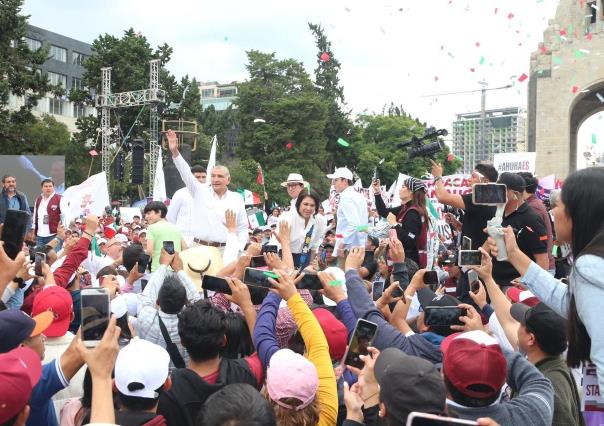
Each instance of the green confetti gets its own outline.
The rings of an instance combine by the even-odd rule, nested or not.
[[[272,272],[268,271],[267,271],[263,273],[265,274],[264,275],[271,278],[277,279],[279,278],[278,275]]]
[[[591,137],[591,141],[593,145],[597,144],[597,136],[596,134],[592,134]]]
[[[356,230],[362,232],[367,232],[369,228],[368,225],[360,225],[356,227]]]
[[[344,147],[349,147],[350,145],[347,141],[342,138],[338,138],[337,143]]]
[[[485,57],[483,56],[481,56],[479,63],[481,65],[483,65],[485,62]]]
[[[342,281],[340,280],[334,280],[330,282],[329,281],[329,286],[340,286],[342,285]]]
[[[552,56],[552,63],[555,65],[561,65],[563,62],[562,58],[558,56]]]
[[[577,49],[576,50],[575,48],[574,53],[575,58],[579,59],[584,57],[585,55],[584,53]]]

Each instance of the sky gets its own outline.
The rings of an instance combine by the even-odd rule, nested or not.
[[[529,54],[536,50],[549,19],[553,18],[558,1],[554,0],[380,0],[367,1],[347,0],[306,0],[298,2],[265,0],[248,1],[158,0],[25,0],[23,13],[30,14],[30,24],[90,43],[100,34],[107,33],[118,36],[131,27],[145,35],[153,47],[167,42],[175,50],[167,67],[177,78],[186,74],[200,81],[217,81],[223,83],[246,80],[246,51],[253,49],[276,53],[278,58],[294,58],[302,62],[310,74],[316,66],[317,52],[307,22],[322,24],[332,45],[332,51],[341,64],[340,79],[344,88],[347,107],[354,113],[380,112],[385,104],[402,105],[405,111],[435,127],[449,129],[457,114],[480,110],[480,92],[442,96],[430,95],[479,89],[478,81],[486,80],[490,89],[513,84],[511,89],[488,91],[486,109],[517,106],[527,107],[527,80],[517,80],[524,73],[529,74]],[[591,134],[604,129],[604,120],[590,120],[584,127],[579,144],[591,144]]]

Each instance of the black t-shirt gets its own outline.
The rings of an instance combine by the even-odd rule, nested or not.
[[[496,206],[489,206],[475,205],[472,200],[472,193],[469,193],[462,196],[465,207],[465,212],[462,225],[462,237],[466,236],[472,239],[472,249],[476,250],[484,244],[488,235],[484,231],[487,225],[487,221],[491,219],[495,216],[496,210]]]
[[[502,227],[512,226],[516,235],[517,243],[521,251],[527,255],[531,260],[535,260],[534,254],[540,254],[547,253],[547,232],[542,220],[539,216],[527,203],[523,203],[518,210],[503,218]],[[499,284],[505,286],[511,285],[510,281],[521,276],[510,263],[506,261],[501,262],[493,257],[493,279]]]

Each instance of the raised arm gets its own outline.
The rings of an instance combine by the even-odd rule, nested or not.
[[[174,164],[187,188],[193,197],[195,196],[197,192],[202,190],[202,184],[196,180],[190,170],[190,167],[179,152],[178,147],[178,142],[176,134],[173,130],[168,130],[167,135],[169,147],[170,151],[171,151]]]
[[[432,174],[435,180],[435,194],[438,201],[442,204],[449,205],[461,209],[466,209],[465,203],[461,195],[457,194],[453,194],[449,193],[444,184],[442,179],[443,171],[443,167],[439,164],[432,160],[431,159],[432,167]]]

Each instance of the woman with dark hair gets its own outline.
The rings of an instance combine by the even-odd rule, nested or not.
[[[583,362],[590,360],[596,365],[600,389],[604,389],[604,330],[601,312],[604,298],[604,218],[604,167],[595,167],[574,172],[565,180],[560,197],[553,211],[555,229],[558,242],[570,244],[574,260],[568,286],[556,279],[529,259],[518,247],[511,227],[504,229],[508,260],[522,276],[521,280],[536,296],[559,314],[567,319],[568,350],[567,355],[567,364],[572,367],[577,367]],[[488,238],[489,248],[492,254],[497,255],[497,249],[493,238]]]
[[[399,196],[401,200],[401,205],[393,208],[387,208],[381,196],[381,188],[379,179],[374,180],[372,186],[374,192],[376,208],[378,213],[381,217],[386,218],[392,229],[396,231],[397,238],[402,242],[405,252],[406,258],[412,259],[422,268],[427,267],[427,243],[429,219],[429,215],[426,206],[426,185],[420,180],[409,176],[404,182],[399,191]]]
[[[290,211],[281,215],[280,222],[288,222],[290,229],[290,248],[293,256],[295,268],[302,269],[309,265],[312,262],[321,243],[325,228],[325,222],[322,216],[316,216],[319,210],[320,202],[319,197],[313,192],[308,192],[304,189],[299,195],[295,203],[295,211]]]
[[[255,351],[249,328],[243,315],[235,312],[227,312],[225,318],[225,326],[226,330],[225,334],[226,338],[226,344],[223,349],[222,355],[226,358],[233,359],[243,358],[252,355]]]

